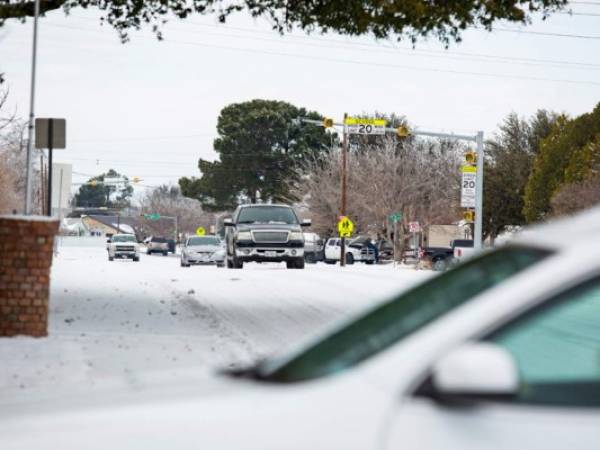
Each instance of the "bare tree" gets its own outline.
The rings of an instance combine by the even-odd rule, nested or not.
[[[8,88],[0,89],[0,213],[8,213],[21,210],[24,204],[26,176],[26,141],[25,134],[27,123],[18,118],[15,111],[7,112]],[[34,213],[41,212],[40,191],[41,182],[36,162],[39,155],[37,151],[33,164],[33,199]]]
[[[404,216],[399,232],[411,221],[418,221],[424,226],[435,223],[450,223],[459,219],[460,157],[460,145],[454,142],[427,140],[412,138],[406,141],[399,141],[393,137],[387,137],[367,145],[355,145],[348,154],[348,190],[347,215],[352,218],[360,232],[372,234],[390,234],[388,218],[391,213],[401,212]],[[341,156],[339,150],[330,153],[326,158],[309,162],[303,169],[305,175],[297,193],[312,217],[315,231],[325,234],[333,233],[340,209]]]
[[[182,196],[178,187],[174,186],[162,185],[145,193],[140,201],[142,214],[148,214],[157,213],[163,216],[177,217],[179,232],[183,234],[189,234],[194,233],[197,228],[201,226],[206,228],[207,232],[214,223],[214,215],[203,211],[199,201]],[[147,220],[143,226],[146,235],[151,235],[170,236],[173,231],[173,222],[167,219],[161,220]]]
[[[573,183],[567,184],[560,188],[553,196],[551,200],[552,214],[556,216],[570,215],[600,203],[600,176],[597,175],[579,183]]]

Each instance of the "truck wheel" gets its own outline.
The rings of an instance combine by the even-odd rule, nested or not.
[[[370,265],[374,264],[375,261],[373,260],[368,260],[364,262],[368,265]]]
[[[165,256],[168,256],[168,251],[162,253],[164,257]]]
[[[351,253],[347,253],[346,256],[346,264],[350,265],[354,264],[354,258],[352,254]]]
[[[305,267],[305,262],[304,258],[298,258],[295,262],[295,268],[298,269],[304,269]]]
[[[444,259],[440,258],[434,261],[432,267],[434,271],[443,271],[446,269],[447,265],[446,261]]]
[[[140,260],[139,256],[135,256],[132,258],[134,262],[139,262]]]
[[[306,262],[307,263],[312,264],[316,263],[315,257],[313,253],[306,253],[304,258]]]
[[[110,256],[108,256],[108,260],[111,261],[115,260],[114,259],[114,257]]]

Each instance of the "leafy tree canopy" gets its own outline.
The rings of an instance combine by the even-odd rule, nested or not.
[[[542,110],[538,110],[536,114],[527,120],[521,118],[515,113],[509,114],[501,125],[495,137],[486,143],[486,154],[484,184],[483,219],[483,231],[485,236],[495,237],[508,226],[515,225],[522,225],[526,222],[523,214],[524,200],[524,190],[531,172],[534,160],[540,146],[540,141],[551,133],[553,124],[557,119],[557,114]]]
[[[220,136],[214,140],[214,150],[219,154],[220,160],[213,162],[200,159],[198,166],[202,174],[200,178],[183,178],[178,181],[184,196],[198,199],[207,210],[226,210],[234,208],[239,202],[244,200],[255,202],[259,199],[263,201],[286,202],[295,200],[292,190],[300,175],[297,169],[308,159],[315,159],[328,150],[335,135],[330,135],[320,126],[298,123],[294,120],[298,117],[306,117],[318,120],[323,119],[317,112],[310,112],[281,101],[254,100],[247,102],[229,105],[222,110],[218,119],[217,130]]]
[[[104,12],[103,19],[116,29],[123,40],[127,40],[127,32],[132,29],[139,29],[143,23],[150,23],[160,39],[160,27],[170,15],[184,19],[193,14],[216,15],[222,23],[233,13],[247,10],[253,18],[266,18],[278,32],[283,32],[298,28],[306,31],[335,32],[347,35],[372,35],[378,38],[401,37],[406,36],[414,42],[421,37],[435,37],[446,43],[455,40],[459,41],[462,31],[469,27],[481,27],[490,30],[497,21],[527,24],[532,13],[541,12],[544,18],[551,13],[567,7],[568,0],[390,0],[313,0],[299,1],[277,0],[108,0],[41,0],[41,13],[62,8],[67,12],[77,8],[97,7]],[[10,18],[25,18],[33,15],[34,0],[0,0],[0,25]]]
[[[524,201],[524,214],[528,222],[534,222],[543,219],[550,212],[552,196],[564,183],[582,181],[592,168],[593,164],[598,161],[597,147],[595,143],[600,133],[600,104],[590,113],[584,114],[574,119],[563,116],[557,121],[549,136],[541,141],[539,152],[536,157],[532,172],[526,185]]]
[[[122,207],[129,206],[130,200],[133,193],[133,188],[128,181],[127,177],[123,176],[111,168],[108,172],[99,175],[91,178],[85,184],[80,187],[78,192],[74,197],[74,205],[81,207]],[[126,181],[120,185],[110,185],[104,184],[105,178],[121,178]]]

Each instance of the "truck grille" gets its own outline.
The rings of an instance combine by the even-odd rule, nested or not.
[[[128,251],[133,252],[134,250],[134,246],[122,245],[117,245],[116,247],[116,251]]]
[[[288,231],[254,231],[253,236],[254,242],[259,243],[284,243],[288,241]]]

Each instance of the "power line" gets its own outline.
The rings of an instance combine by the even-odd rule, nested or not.
[[[579,66],[583,68],[600,68],[600,64],[595,64],[582,62],[532,58],[524,58],[476,53],[449,51],[415,49],[411,47],[399,47],[390,43],[393,46],[383,46],[379,44],[355,42],[349,42],[341,39],[321,38],[313,36],[300,36],[289,34],[284,38],[307,40],[329,44],[338,44],[348,47],[356,47],[374,48],[380,51],[398,53],[396,52],[403,51],[409,54],[419,53],[432,54],[438,54],[448,57],[451,55],[489,59],[496,59],[505,62],[530,63],[556,65]],[[225,25],[206,24],[187,20],[180,24],[198,26],[207,28],[231,30],[240,32],[273,36],[273,32],[242,27],[237,27]],[[274,42],[282,44],[305,45],[307,44],[297,44],[279,39],[269,39],[251,38],[251,39]],[[212,35],[232,37],[243,39],[248,39],[248,36],[242,36],[223,33],[211,33]],[[201,35],[207,33],[178,29],[175,31],[194,32]],[[95,19],[81,16],[74,16],[78,18],[95,21]]]
[[[593,40],[600,40],[600,35],[587,35],[571,34],[563,33],[545,32],[541,32],[529,30],[521,30],[505,28],[494,28],[493,31],[510,32],[512,33],[527,34],[545,36],[559,37],[572,38],[584,39]]]
[[[184,139],[200,137],[215,137],[219,136],[215,133],[203,133],[201,134],[183,135],[161,136],[150,136],[142,137],[144,136],[128,137],[106,138],[76,139],[71,139],[70,142],[85,143],[117,142],[134,141],[156,140],[175,139]]]
[[[468,75],[472,76],[505,79],[514,79],[528,81],[537,81],[589,85],[600,86],[600,82],[592,81],[584,81],[565,79],[557,79],[520,75],[453,70],[449,69],[429,68],[385,63],[369,62],[346,59],[323,57],[311,55],[306,55],[276,51],[254,49],[186,41],[166,39],[162,42],[188,45],[225,50],[246,52],[256,54],[263,54],[314,60],[367,66],[372,67],[382,67],[405,70],[411,70],[424,72],[443,73],[458,75]],[[95,31],[81,28],[59,25],[46,24],[49,26],[87,31]],[[154,38],[142,36],[140,37],[154,40]]]

